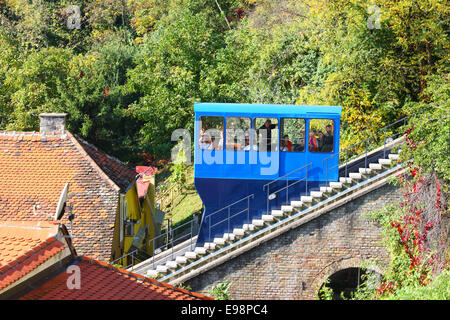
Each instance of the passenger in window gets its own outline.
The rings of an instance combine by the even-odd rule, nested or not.
[[[310,152],[317,152],[318,150],[318,144],[316,136],[316,131],[312,130],[310,130],[309,134],[308,147]]]
[[[271,120],[269,119],[267,119],[263,125],[258,129],[258,134],[262,132],[262,130],[265,130],[266,132],[265,139],[266,137],[266,142],[260,142],[261,147],[263,145],[267,146],[266,147],[266,151],[271,151],[271,137],[272,129],[274,129],[278,126],[275,124],[271,124]],[[259,149],[263,151],[264,151],[264,147],[263,147]],[[264,133],[263,136],[264,138]]]
[[[199,143],[200,145],[200,149],[203,149],[208,150],[212,148],[211,142],[212,144],[211,137],[206,131],[204,128],[202,128],[200,134],[200,139]]]
[[[317,142],[318,144],[318,150],[316,151],[321,152],[322,152],[322,149],[324,145],[324,136],[322,131],[319,131],[318,134]]]
[[[293,151],[296,152],[303,152],[305,149],[305,130],[301,130],[301,137],[294,146]]]
[[[324,138],[322,150],[320,151],[324,152],[329,153],[333,151],[334,139],[332,131],[332,127],[329,123],[326,127],[326,133],[324,134]]]
[[[233,144],[231,144],[231,150],[236,151],[242,150],[243,148],[238,142],[238,138],[236,135],[233,140]]]
[[[252,150],[251,149],[250,142],[250,138],[248,133],[246,133],[245,136],[244,142],[244,146],[243,150],[246,151]]]
[[[303,152],[305,149],[305,142],[303,138],[298,145],[297,143],[294,148],[294,152]]]
[[[223,127],[221,124],[214,132],[214,136],[215,140],[213,144],[214,150],[222,150],[223,148]]]
[[[211,149],[214,150],[222,150],[221,140],[222,142],[221,136],[217,137],[214,135],[212,135],[211,138]]]
[[[289,137],[288,135],[284,135],[280,142],[281,146],[281,151],[287,152],[291,152],[292,150],[292,143],[293,142],[289,141]]]
[[[211,139],[211,149],[214,150],[218,150],[218,141],[215,136],[212,136]]]

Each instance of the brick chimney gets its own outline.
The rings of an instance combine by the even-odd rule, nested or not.
[[[65,113],[42,113],[39,115],[40,119],[40,133],[48,133],[52,132],[55,133],[64,134],[65,128],[66,118],[67,114]]]

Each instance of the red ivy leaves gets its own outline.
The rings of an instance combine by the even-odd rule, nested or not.
[[[410,172],[412,179],[410,179],[406,176],[398,176],[399,181],[404,188],[404,199],[399,205],[407,211],[398,221],[389,221],[390,225],[399,236],[399,243],[401,250],[405,252],[408,258],[410,273],[417,273],[420,285],[425,286],[428,282],[428,275],[437,265],[439,258],[437,254],[433,254],[427,244],[429,233],[439,222],[432,219],[433,213],[428,211],[431,209],[423,209],[419,207],[420,200],[423,192],[427,192],[429,183],[428,179],[424,178],[422,170],[409,161]],[[393,293],[396,287],[402,285],[393,281],[382,281],[376,293],[380,295],[387,293]],[[441,187],[438,180],[435,178],[436,190],[436,199],[434,205],[435,209],[439,212],[443,211],[441,200]],[[413,153],[419,145],[409,136],[415,127],[412,127],[405,131],[406,137],[406,145]]]
[[[108,93],[110,90],[109,86],[108,88],[107,86],[104,92],[104,98],[107,98],[108,97]]]

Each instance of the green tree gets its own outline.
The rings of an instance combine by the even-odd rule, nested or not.
[[[56,111],[55,109],[61,110],[62,107],[59,93],[55,89],[59,87],[64,87],[69,70],[69,62],[71,58],[71,51],[66,49],[62,49],[51,47],[39,50],[35,50],[28,54],[21,65],[17,65],[9,69],[4,82],[10,90],[10,100],[7,105],[13,110],[11,117],[11,121],[7,124],[6,128],[10,130],[39,130],[39,113]]]
[[[136,58],[136,68],[130,71],[128,87],[131,92],[143,93],[143,96],[129,107],[129,114],[145,124],[141,130],[143,148],[159,156],[167,156],[170,152],[172,145],[170,138],[172,131],[179,128],[185,128],[193,132],[193,102],[204,100],[200,89],[204,74],[207,70],[214,67],[215,52],[224,45],[223,35],[224,27],[218,17],[217,9],[208,1],[173,1],[168,14],[162,17],[158,22],[153,32],[146,37]]]

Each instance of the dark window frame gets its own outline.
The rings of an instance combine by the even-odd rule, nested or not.
[[[259,137],[258,130],[261,128],[256,128],[256,119],[269,119],[272,121],[275,119],[277,122],[276,127],[272,129],[278,129],[277,143],[275,145],[277,149],[275,150],[270,150],[270,152],[278,152],[281,150],[279,149],[280,143],[280,118],[276,117],[254,117],[252,120],[252,130],[256,135],[255,139],[253,139],[252,144],[252,149],[255,145],[257,147],[255,151],[260,152],[268,152],[268,150],[262,151],[264,150],[260,150],[259,145]],[[272,135],[271,138],[272,140]]]
[[[247,116],[229,116],[227,117],[226,117],[224,125],[225,125],[224,129],[225,133],[224,141],[225,145],[225,150],[228,151],[235,151],[233,152],[240,151],[250,151],[252,150],[253,142],[253,122],[251,117]],[[227,127],[227,120],[230,118],[245,118],[249,120],[250,122],[250,128],[247,130],[250,130],[250,150],[246,150],[242,149],[241,150],[229,149],[227,143],[227,136],[228,138],[227,132],[228,128]]]
[[[308,120],[308,135],[307,139],[308,143],[308,152],[316,154],[330,154],[334,153],[335,137],[335,121],[334,119],[322,118],[311,118],[309,119]],[[311,151],[310,149],[310,145],[309,141],[310,141],[309,135],[311,131],[311,121],[314,120],[323,120],[328,122],[327,125],[330,124],[332,125],[332,135],[333,139],[331,144],[327,144],[327,145],[331,145],[331,151]],[[326,125],[324,129],[326,133]],[[317,141],[318,145],[319,147],[319,141]],[[322,147],[323,149],[323,144]]]
[[[283,133],[280,133],[279,138],[279,148],[280,152],[287,152],[298,153],[302,153],[306,152],[306,140],[307,142],[306,136],[307,122],[307,118],[299,117],[298,118],[294,117],[282,117],[284,118],[280,118],[280,132],[283,131]],[[290,151],[285,151],[281,150],[281,139],[283,138],[284,134],[284,120],[287,119],[293,119],[297,120],[300,119],[304,121],[304,127],[305,133],[303,137],[304,141],[303,151],[295,151],[294,150]]]
[[[197,142],[197,146],[199,150],[213,150],[220,151],[224,150],[225,144],[225,118],[224,116],[212,115],[200,115],[198,119],[199,123],[198,132]],[[222,141],[221,146],[220,144],[221,149],[214,149],[202,148],[201,141],[201,128],[200,124],[203,124],[202,118],[204,117],[210,117],[221,118],[222,120]],[[212,128],[212,129],[221,131],[218,129]],[[210,127],[206,130],[211,129]]]

